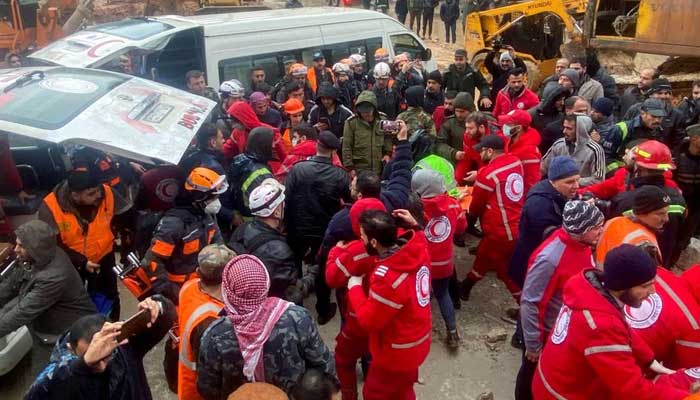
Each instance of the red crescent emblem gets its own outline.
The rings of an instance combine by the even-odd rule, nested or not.
[[[124,41],[119,39],[111,39],[113,40],[108,40],[104,42],[98,44],[94,46],[88,51],[87,56],[95,58],[99,57],[96,53],[98,49],[99,49],[105,45],[111,43],[124,43]]]

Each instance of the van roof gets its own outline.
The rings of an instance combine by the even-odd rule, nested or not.
[[[150,17],[150,19],[156,20],[176,26],[188,25],[192,24],[202,26],[206,36],[214,36],[245,32],[270,30],[287,29],[296,27],[325,25],[344,22],[383,19],[394,20],[389,16],[382,13],[362,9],[339,7],[307,7],[294,9],[281,9],[257,11],[190,16],[177,16],[173,15]],[[274,22],[274,24],[268,24],[264,22]]]

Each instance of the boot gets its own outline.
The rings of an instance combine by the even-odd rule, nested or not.
[[[333,319],[337,312],[337,304],[335,303],[330,303],[329,307],[322,311],[318,311],[318,324],[320,325],[324,325],[328,323],[329,321]]]
[[[447,344],[448,349],[454,351],[460,348],[461,339],[460,336],[457,330],[455,329],[456,330],[451,330],[447,332],[446,344]]]
[[[525,348],[524,345],[524,341],[516,334],[514,334],[511,339],[511,346],[515,348],[523,350]]]
[[[464,301],[469,301],[471,291],[476,282],[471,281],[468,277],[466,279],[462,281],[460,291],[460,299]]]

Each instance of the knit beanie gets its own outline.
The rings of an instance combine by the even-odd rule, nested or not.
[[[571,200],[566,203],[563,212],[563,227],[569,234],[576,235],[583,235],[591,229],[603,223],[604,221],[604,217],[601,211],[594,205],[586,201],[576,200]]]
[[[93,172],[86,168],[76,168],[70,172],[67,179],[67,183],[68,187],[71,192],[80,192],[84,190],[96,187],[100,184],[97,178]]]
[[[691,125],[686,128],[686,132],[687,136],[691,137],[694,136],[700,136],[700,124],[693,124],[695,125]]]
[[[426,81],[427,83],[427,80],[432,80],[440,84],[441,85],[443,84],[442,77],[442,75],[439,70],[434,70],[428,74]]]
[[[669,206],[671,202],[670,196],[658,187],[651,185],[645,185],[634,190],[633,195],[633,211],[635,215],[640,215],[647,214],[665,207]]]
[[[411,184],[411,189],[422,198],[430,198],[435,197],[446,192],[446,189],[443,176],[437,172],[431,169],[419,169],[413,173]]]
[[[548,169],[548,180],[553,181],[568,178],[572,176],[576,175],[580,173],[580,168],[574,159],[568,156],[556,156],[551,162]]]
[[[453,106],[455,109],[459,108],[471,112],[475,111],[475,106],[473,97],[470,93],[466,92],[459,92],[453,101]]]
[[[569,68],[562,71],[560,75],[563,75],[567,77],[573,83],[574,87],[579,87],[580,83],[580,76],[578,71]]]
[[[512,62],[514,61],[512,57],[508,51],[503,51],[505,52],[502,52],[499,58],[499,62],[503,62],[507,60],[511,61]]]
[[[264,103],[268,103],[268,100],[264,93],[260,92],[254,92],[250,95],[249,100],[250,104],[253,105]]]
[[[607,117],[611,115],[613,111],[614,105],[614,101],[605,97],[600,97],[594,101],[592,105],[592,109],[599,112]]]
[[[629,244],[622,244],[607,253],[604,261],[603,276],[604,285],[607,289],[619,291],[629,289],[649,281],[656,276],[656,263],[649,254],[640,247]]]
[[[422,85],[416,85],[410,87],[406,90],[405,95],[406,102],[409,107],[423,107],[424,102],[425,90]]]

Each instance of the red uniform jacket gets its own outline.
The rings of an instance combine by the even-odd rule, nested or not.
[[[582,194],[588,192],[592,193],[596,198],[607,200],[611,199],[620,193],[627,191],[627,179],[629,172],[624,168],[620,168],[608,179],[593,185],[578,189],[577,193]],[[664,173],[665,182],[665,186],[680,190],[676,183],[672,178],[672,174],[669,172]]]
[[[623,313],[612,296],[601,287],[600,274],[593,270],[586,270],[570,279],[564,290],[564,303],[549,340],[542,353],[533,382],[532,389],[534,398],[540,400],[558,399],[579,400],[595,399],[600,400],[626,399],[643,400],[682,400],[689,392],[657,384],[643,376],[643,370],[648,362],[648,348],[639,352],[640,341],[635,338],[626,321]]]
[[[540,134],[535,129],[530,127],[525,132],[521,134],[514,143],[510,139],[506,144],[506,152],[517,156],[521,161],[523,165],[524,175],[524,196],[526,196],[530,188],[541,180],[541,173],[540,169],[541,155],[538,147],[541,140]]]
[[[517,239],[520,216],[525,197],[524,192],[524,186],[523,165],[517,156],[510,154],[503,154],[491,160],[489,164],[479,170],[477,176],[472,194],[472,199],[469,209],[469,214],[480,218],[482,229],[486,235],[493,236],[509,241]]]
[[[432,115],[432,118],[435,124],[436,131],[439,132],[442,124],[443,124],[446,118],[445,112],[445,108],[443,105],[436,107]]]
[[[636,309],[625,306],[624,308],[628,324],[635,330],[640,338],[653,350],[656,360],[663,362],[665,366],[674,369],[700,366],[700,306],[693,296],[692,287],[682,278],[663,268],[657,268],[657,274],[655,286],[656,293],[651,295],[640,308]]]
[[[306,140],[293,147],[286,157],[283,161],[280,167],[275,174],[275,177],[283,184],[286,177],[293,165],[300,161],[308,159],[316,155],[316,149],[317,141],[310,140]],[[332,161],[333,165],[337,166],[342,168],[342,164],[337,154],[338,153],[333,153]]]
[[[223,148],[223,154],[228,162],[236,155],[244,152],[246,147],[248,133],[253,129],[257,127],[268,127],[274,131],[273,146],[273,152],[276,161],[271,161],[270,164],[273,173],[279,169],[281,163],[286,157],[286,150],[278,129],[261,122],[249,104],[245,102],[236,102],[229,108],[228,113],[236,119],[244,128],[234,128],[229,136],[224,143]]]
[[[466,228],[466,219],[457,200],[446,194],[442,194],[435,197],[422,199],[425,213],[428,221],[424,230],[425,236],[428,242],[428,250],[431,260],[430,267],[431,279],[441,279],[451,277],[454,269],[453,258],[453,238],[455,234],[463,232]]]
[[[507,86],[498,92],[495,103],[494,109],[492,114],[496,118],[501,115],[506,114],[514,110],[522,110],[526,111],[538,105],[540,100],[536,94],[527,88],[524,88],[520,95],[511,100]]]
[[[399,238],[401,246],[397,251],[385,258],[377,258],[374,269],[369,278],[369,296],[358,285],[349,290],[349,303],[363,329],[370,334],[370,350],[373,364],[385,370],[413,371],[423,363],[430,350],[432,328],[430,298],[430,258],[426,249],[427,243],[422,232],[408,231]]]

